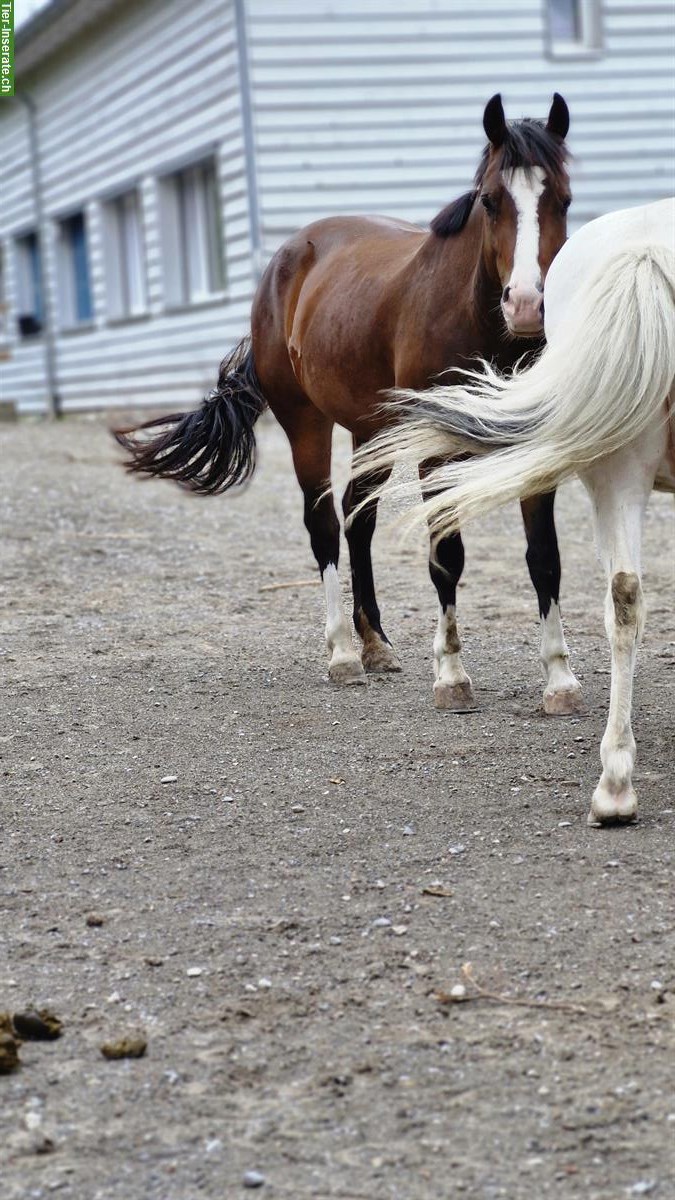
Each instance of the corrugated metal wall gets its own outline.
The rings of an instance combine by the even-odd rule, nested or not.
[[[486,99],[501,90],[510,117],[544,115],[553,89],[563,92],[573,113],[570,143],[574,153],[572,227],[606,211],[672,194],[675,138],[675,7],[671,0],[635,3],[608,0],[602,5],[603,47],[600,55],[558,62],[546,56],[545,0],[490,0],[473,4],[437,0],[248,0],[249,34],[264,241],[268,253],[297,226],[331,212],[377,211],[423,222],[469,185],[483,144],[481,117]]]
[[[252,280],[233,3],[229,0],[193,0],[189,7],[179,0],[149,0],[121,10],[73,47],[22,82],[36,102],[44,174],[47,242],[46,283],[56,306],[54,219],[83,205],[87,214],[96,326],[58,334],[56,358],[59,389],[65,409],[143,403],[170,408],[195,402],[212,384],[219,359],[248,327]],[[227,285],[227,298],[169,314],[164,308],[156,175],[164,169],[212,148],[217,156],[223,202]],[[148,316],[118,325],[106,322],[100,198],[136,183],[142,192],[149,303]],[[7,300],[15,312],[14,235],[35,224],[28,155],[27,118],[20,106],[2,101],[1,126],[5,159],[13,168],[4,178],[2,224]],[[18,403],[23,411],[45,407],[43,339],[17,340],[14,320],[8,323],[11,359],[3,365],[3,396]]]

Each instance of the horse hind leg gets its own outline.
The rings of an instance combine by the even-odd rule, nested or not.
[[[659,457],[659,436],[653,448],[645,438],[643,458],[635,447],[627,448],[584,473],[582,480],[591,497],[598,550],[606,572],[605,626],[611,650],[611,682],[608,720],[601,744],[602,774],[592,797],[588,823],[592,825],[632,821],[637,815],[637,800],[632,780],[636,749],[631,723],[633,682],[637,651],[644,625],[645,609],[640,577],[640,563],[643,519]]]
[[[361,661],[366,671],[373,673],[399,672],[401,668],[399,660],[382,628],[379,609],[376,598],[371,557],[371,544],[375,529],[378,497],[367,498],[372,487],[384,483],[388,474],[381,473],[376,477],[365,477],[350,480],[343,497],[343,509],[346,525],[346,536],[349,548],[354,605],[353,615],[354,625],[362,643]]]
[[[338,572],[340,528],[332,493],[326,486],[330,478],[332,423],[315,410],[304,410],[303,419],[294,421],[291,429],[286,429],[291,445],[295,470],[304,495],[304,521],[310,537],[311,546],[320,571],[324,587],[326,606],[326,641],[330,656],[329,667],[330,680],[338,684],[365,684],[365,677],[361,661],[353,646],[351,628],[343,607]]]
[[[593,795],[588,824],[599,825],[612,821],[624,822],[634,820],[637,813],[637,798],[631,781],[636,751],[636,745],[631,726],[632,695],[636,653],[644,618],[644,604],[640,579],[636,573],[620,571],[612,575],[608,588],[605,610],[605,623],[612,654],[612,671],[609,718],[601,745],[602,775]]]

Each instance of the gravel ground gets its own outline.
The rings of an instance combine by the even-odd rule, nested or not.
[[[119,469],[102,418],[6,427],[2,434],[2,847],[0,851],[0,1010],[50,1006],[65,1022],[61,1039],[23,1043],[21,1070],[0,1077],[0,1171],[2,1200],[57,1196],[79,1200],[226,1200],[254,1193],[288,1199],[378,1200],[675,1197],[673,890],[675,638],[672,498],[655,495],[647,521],[644,586],[650,609],[635,691],[640,819],[635,827],[595,831],[585,826],[607,706],[609,661],[602,623],[603,581],[593,553],[586,499],[575,484],[559,500],[566,624],[589,715],[559,721],[541,716],[536,614],[517,511],[508,510],[468,531],[466,581],[459,594],[466,660],[480,699],[480,712],[459,716],[432,710],[431,641],[436,610],[421,540],[403,548],[385,510],[374,549],[384,621],[404,664],[404,674],[341,692],[328,683],[320,588],[263,589],[267,584],[315,577],[284,436],[269,418],[260,423],[261,465],[252,487],[239,498],[196,499],[163,482],[130,480]],[[140,1032],[148,1041],[145,1058],[106,1062],[101,1043]],[[491,999],[468,985],[466,1003],[442,1004],[437,995],[461,983],[465,962]],[[345,478],[346,443],[340,438],[338,475]]]

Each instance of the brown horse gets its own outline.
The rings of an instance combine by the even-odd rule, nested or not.
[[[337,217],[315,222],[287,241],[270,261],[252,305],[252,334],[221,367],[217,388],[196,412],[168,416],[115,434],[132,456],[128,469],[171,478],[196,491],[216,493],[246,480],[255,466],[254,422],[267,404],[289,437],[297,479],[304,494],[304,519],[325,587],[330,678],[339,683],[363,683],[365,671],[400,671],[398,659],[382,628],[374,587],[370,548],[376,520],[376,499],[364,504],[374,481],[351,481],[343,498],[351,563],[355,627],[363,645],[358,655],[342,605],[338,580],[339,524],[330,490],[332,430],[336,423],[350,430],[356,449],[383,426],[382,392],[392,387],[421,388],[450,367],[468,366],[477,354],[507,371],[531,346],[540,347],[543,327],[543,282],[551,261],[564,242],[570,194],[564,140],[570,123],[566,103],[556,92],[546,123],[528,119],[507,125],[499,94],[487,102],[483,122],[488,140],[471,189],[436,216],[428,233],[407,222],[381,217]],[[547,678],[544,702],[547,712],[569,712],[577,705],[579,686],[571,672],[558,607],[560,568],[551,494],[523,503],[529,572],[538,595],[542,627],[541,655]],[[464,553],[459,532],[436,542],[429,569],[441,604],[434,646],[436,706],[455,710],[474,707],[472,684],[462,664],[455,614],[456,588],[463,569]],[[138,431],[159,426],[165,430],[138,438]]]

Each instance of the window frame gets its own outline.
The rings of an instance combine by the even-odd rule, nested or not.
[[[102,228],[105,271],[106,317],[109,324],[118,324],[143,318],[149,314],[149,295],[143,197],[141,187],[136,183],[115,192],[102,200]],[[136,222],[137,279],[136,283],[139,287],[139,298],[135,300],[133,296],[134,286],[130,271],[131,261],[128,238],[129,229],[124,222],[129,200],[133,200]]]
[[[222,301],[227,296],[227,284],[224,223],[217,151],[212,150],[166,169],[157,176],[162,260],[163,299],[165,311],[189,309]]]
[[[7,260],[8,256],[6,250],[5,243],[0,240],[0,356],[3,356],[9,337],[9,307],[7,289]]]

